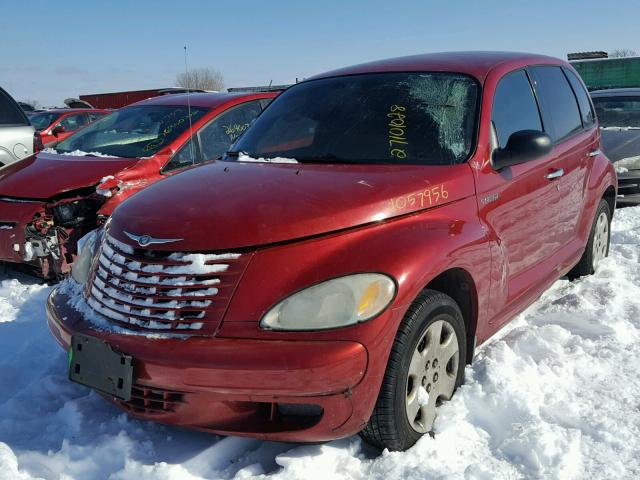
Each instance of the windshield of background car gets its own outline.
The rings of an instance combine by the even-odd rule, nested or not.
[[[56,119],[62,115],[58,113],[40,113],[30,117],[30,123],[38,130],[42,130],[46,128]]]
[[[79,150],[89,153],[93,152],[127,158],[149,157],[168,145],[206,113],[209,109],[197,107],[177,106],[155,105],[141,105],[123,108],[99,120],[59,143],[55,148],[59,153],[66,153]]]
[[[618,127],[625,128],[629,127],[640,128],[640,97],[596,97],[592,99],[596,110],[599,122],[601,127]]]
[[[450,73],[381,73],[338,77],[308,81],[292,87],[277,97],[233,147],[233,151],[264,158],[288,157],[303,162],[334,163],[363,163],[446,165],[462,162],[468,158],[474,146],[479,87],[473,79],[465,75]],[[226,158],[233,161],[234,154]]]

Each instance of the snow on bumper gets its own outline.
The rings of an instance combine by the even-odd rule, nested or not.
[[[166,337],[133,335],[95,330],[68,303],[69,297],[55,289],[46,304],[49,328],[60,345],[67,351],[73,334],[81,333],[99,338],[134,358],[134,384],[132,400],[128,402],[110,399],[135,416],[157,421],[214,432],[290,441],[322,441],[352,434],[363,428],[362,415],[353,416],[355,395],[359,389],[368,394],[369,387],[360,385],[367,369],[368,355],[363,344],[350,341],[287,341],[202,337]]]

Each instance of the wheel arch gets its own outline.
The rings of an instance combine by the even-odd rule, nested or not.
[[[609,185],[605,191],[602,197],[608,203],[611,215],[612,217],[615,210],[616,202],[616,191],[614,186],[613,185]]]
[[[454,267],[446,270],[434,277],[424,288],[434,290],[445,294],[451,297],[458,305],[462,313],[466,330],[467,342],[467,363],[471,363],[474,354],[478,315],[478,295],[475,281],[472,276],[467,270],[458,267]]]

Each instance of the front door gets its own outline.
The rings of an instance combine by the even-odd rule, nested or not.
[[[554,254],[562,246],[563,230],[557,225],[566,208],[560,200],[559,183],[562,166],[553,151],[544,157],[496,171],[488,164],[477,171],[476,184],[480,218],[489,230],[488,234],[494,240],[492,248],[492,305],[496,312],[509,310],[510,305],[516,305],[531,291],[546,281]],[[504,149],[511,134],[521,130],[545,130],[528,73],[522,69],[506,74],[498,83],[492,107],[492,118],[494,133],[494,145]]]

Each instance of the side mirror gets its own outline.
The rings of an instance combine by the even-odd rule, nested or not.
[[[65,131],[65,129],[63,125],[59,124],[53,128],[51,132],[54,136],[58,136],[60,133],[64,133]]]
[[[506,167],[519,164],[542,157],[550,152],[553,148],[552,142],[550,138],[546,133],[535,130],[521,130],[511,134],[505,147],[495,149],[492,154],[492,165],[494,170],[500,170]]]

